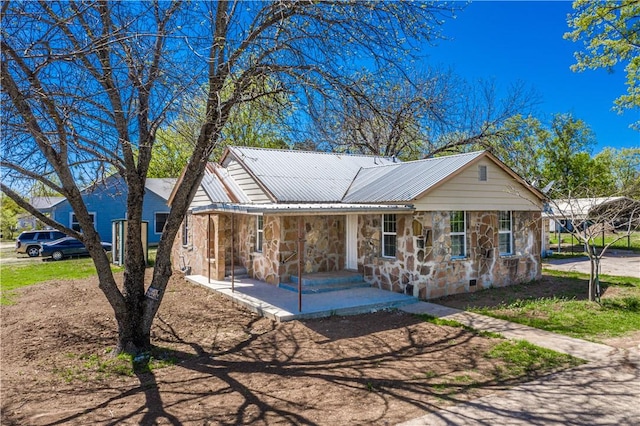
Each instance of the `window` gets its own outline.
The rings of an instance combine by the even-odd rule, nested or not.
[[[450,225],[451,247],[451,256],[454,258],[462,258],[466,257],[466,215],[464,211],[452,211],[450,214]]]
[[[396,255],[397,242],[396,225],[396,214],[384,214],[382,220],[383,224],[382,229],[382,257],[395,257]]]
[[[510,255],[513,253],[512,246],[512,213],[509,211],[498,211],[499,233],[499,250],[501,255]]]
[[[82,232],[81,228],[79,224],[75,214],[71,212],[70,227],[74,230],[80,232]],[[92,224],[95,226],[95,216],[96,214],[92,212],[88,212],[91,219]]]
[[[154,224],[156,234],[161,234],[164,230],[164,229],[169,213],[155,213],[155,226]]]
[[[257,216],[256,225],[256,251],[258,252],[262,252],[263,248],[264,234],[264,227],[263,216]]]
[[[182,245],[186,247],[187,246],[189,245],[189,233],[190,229],[189,224],[191,214],[187,214],[184,218],[182,225]]]
[[[485,165],[479,165],[478,169],[479,173],[479,181],[486,181],[488,180],[487,171],[487,166]]]

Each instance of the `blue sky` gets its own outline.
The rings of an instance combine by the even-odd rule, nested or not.
[[[574,63],[573,52],[581,48],[582,44],[563,39],[563,34],[568,31],[567,14],[572,13],[571,2],[561,1],[548,2],[538,1],[507,1],[501,2],[475,1],[458,13],[456,19],[447,21],[443,28],[443,35],[448,38],[425,50],[428,56],[426,62],[430,65],[451,66],[455,72],[467,80],[492,79],[501,87],[506,89],[512,82],[523,81],[534,88],[540,96],[542,103],[537,106],[537,117],[547,124],[553,113],[570,113],[586,122],[595,133],[598,145],[594,148],[594,154],[608,146],[617,148],[630,147],[640,147],[640,132],[629,129],[629,124],[640,119],[640,111],[636,110],[620,115],[612,110],[613,100],[626,91],[625,76],[622,68],[611,74],[604,70],[588,70],[577,74],[568,68]]]

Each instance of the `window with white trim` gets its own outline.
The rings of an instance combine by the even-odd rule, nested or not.
[[[467,256],[466,243],[466,213],[463,211],[452,211],[450,214],[450,227],[451,249],[451,254],[452,258],[464,258]]]
[[[165,225],[169,215],[169,213],[165,212],[156,212],[154,215],[154,230],[155,234],[161,234],[164,230]]]
[[[499,247],[500,255],[509,255],[513,254],[513,249],[512,218],[512,211],[498,211]]]
[[[264,234],[264,223],[263,216],[257,216],[256,225],[256,252],[262,252],[263,250]]]
[[[75,214],[71,212],[70,221],[70,228],[76,231],[81,232],[82,232],[82,230]],[[95,226],[96,220],[95,222],[96,213],[94,212],[89,212],[89,215],[91,219],[92,224]]]
[[[382,218],[382,257],[387,257],[391,258],[396,256],[397,242],[397,233],[396,214],[384,214]]]
[[[189,222],[190,222],[191,215],[189,212],[184,218],[182,224],[182,245],[186,248],[189,244],[190,240],[189,236],[190,228]]]

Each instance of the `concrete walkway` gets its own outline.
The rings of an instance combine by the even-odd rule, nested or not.
[[[426,302],[420,302],[408,306],[400,307],[403,311],[415,314],[427,314],[435,317],[453,320],[478,330],[499,333],[508,339],[525,340],[542,347],[550,349],[589,361],[596,361],[608,359],[617,353],[616,349],[606,345],[586,341],[538,329],[507,321]]]
[[[608,346],[556,334],[513,323],[430,303],[421,302],[400,308],[411,313],[419,313],[454,320],[478,330],[497,332],[510,339],[522,339],[543,347],[591,361],[589,364],[565,371],[480,399],[464,403],[403,423],[402,426],[495,425],[640,425],[640,352],[638,348],[626,352]]]

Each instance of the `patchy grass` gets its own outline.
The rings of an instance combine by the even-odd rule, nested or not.
[[[485,356],[490,359],[500,359],[505,363],[500,366],[496,366],[495,373],[498,380],[507,380],[512,377],[532,376],[541,371],[550,371],[584,364],[586,361],[564,354],[536,346],[526,341],[521,340],[519,341],[505,341],[501,342],[492,348]]]
[[[634,302],[630,303],[606,300],[601,304],[593,302],[556,298],[544,299],[520,300],[511,304],[490,308],[476,309],[475,312],[545,330],[552,332],[589,340],[598,341],[606,338],[620,336],[630,332],[640,330],[640,310],[637,309],[640,299],[634,297],[636,309],[630,309]]]
[[[70,259],[56,262],[52,261],[41,262],[37,261],[25,263],[6,264],[2,266],[0,273],[0,291],[1,293],[0,304],[5,305],[12,303],[12,297],[13,291],[19,288],[51,280],[67,280],[87,278],[96,274],[96,270],[91,258],[83,258],[79,259]],[[115,271],[122,269],[114,265],[111,268]]]
[[[595,341],[620,336],[640,330],[640,279],[627,277],[601,276],[601,285],[603,292],[601,303],[589,302],[586,298],[588,275],[580,273],[544,270],[545,274],[551,276],[538,283],[532,283],[482,291],[469,296],[465,308],[474,312],[569,336]],[[452,305],[445,299],[440,303]],[[461,307],[459,299],[456,307]]]
[[[75,366],[56,369],[54,371],[67,382],[94,380],[112,380],[119,377],[132,377],[138,374],[142,374],[177,364],[177,358],[171,354],[170,350],[157,347],[150,352],[143,354],[135,358],[131,355],[127,354],[121,354],[115,357],[108,354],[102,356],[94,354],[89,355],[85,354],[78,355],[74,354],[68,354],[67,358],[76,359],[82,361]]]
[[[418,317],[425,321],[439,326],[446,326],[458,328],[461,328],[465,330],[484,337],[495,338],[504,338],[501,334],[493,332],[478,330],[463,324],[457,321],[453,320],[440,318],[427,314],[419,314]]]

